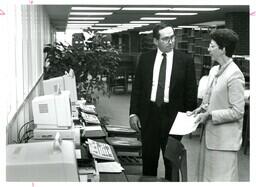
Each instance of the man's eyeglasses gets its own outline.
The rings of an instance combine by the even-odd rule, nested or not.
[[[165,43],[169,43],[169,42],[174,40],[175,36],[174,35],[170,37],[168,37],[160,38],[161,41]]]

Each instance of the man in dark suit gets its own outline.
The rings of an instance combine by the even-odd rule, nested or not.
[[[193,59],[188,55],[174,49],[175,41],[175,36],[173,28],[170,25],[161,24],[154,26],[153,33],[153,40],[158,49],[141,54],[136,70],[135,79],[133,83],[130,105],[130,127],[141,133],[142,145],[143,175],[150,176],[156,176],[157,172],[160,148],[164,154],[170,129],[176,117],[178,111],[184,112],[191,111],[196,108],[197,100],[197,89]],[[165,170],[165,177],[167,180],[171,180],[172,173],[171,164],[164,158]],[[180,141],[183,136],[173,136]]]

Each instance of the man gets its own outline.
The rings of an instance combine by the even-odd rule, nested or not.
[[[142,145],[143,175],[152,176],[157,176],[157,171],[160,148],[164,154],[169,131],[176,117],[178,111],[191,111],[196,108],[197,100],[197,88],[193,60],[189,56],[174,49],[175,41],[174,31],[172,27],[164,24],[160,24],[155,26],[153,30],[153,43],[157,46],[157,50],[148,52],[141,55],[139,61],[136,71],[135,78],[133,85],[130,104],[130,127],[141,133]],[[171,180],[171,166],[166,159],[164,159],[165,169],[165,177],[167,180]],[[174,136],[176,139],[181,140],[182,136]]]

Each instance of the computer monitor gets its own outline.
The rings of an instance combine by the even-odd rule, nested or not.
[[[73,122],[72,121],[72,114],[71,109],[70,96],[69,98],[70,92],[68,91],[61,91],[61,93],[59,94],[54,94],[36,97],[33,99],[32,104],[32,108],[34,120],[34,122],[37,126],[37,128],[48,129],[67,129],[71,127],[72,127]]]
[[[54,145],[54,141],[41,142],[37,142],[21,144],[15,144],[7,145],[6,150],[6,180],[9,182],[58,182],[66,182],[64,181],[74,182],[79,181],[79,178],[75,154],[74,143],[71,141],[63,140],[58,146]]]
[[[74,73],[67,73],[63,76],[57,77],[46,80],[43,81],[44,95],[47,95],[56,93],[59,90],[57,89],[64,90],[69,90],[70,92],[70,96],[72,104],[75,104],[77,101],[77,92],[76,83],[76,79],[74,75]]]

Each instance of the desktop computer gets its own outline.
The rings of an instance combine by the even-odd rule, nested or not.
[[[73,122],[72,121],[71,107],[70,98],[69,99],[70,92],[68,91],[61,91],[61,93],[60,94],[56,94],[41,96],[34,98],[32,102],[32,108],[33,112],[34,122],[37,126],[37,128],[42,129],[67,129],[71,127],[72,127]]]
[[[80,130],[74,127],[73,120],[71,114],[72,113],[71,109],[71,105],[69,95],[69,91],[61,91],[61,93],[56,95],[52,94],[53,95],[47,95],[34,98],[32,102],[32,108],[34,120],[36,127],[33,132],[35,140],[53,140],[57,132],[59,132],[62,138],[66,140],[73,140],[77,146],[80,144]]]

